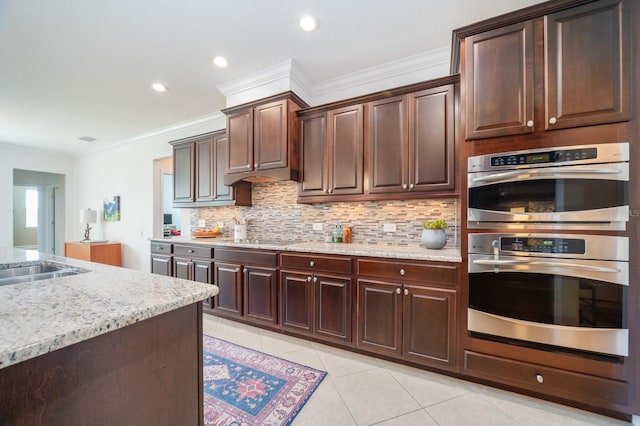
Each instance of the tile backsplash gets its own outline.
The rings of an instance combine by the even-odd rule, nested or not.
[[[453,198],[395,201],[335,202],[310,205],[296,203],[297,195],[297,183],[290,181],[281,182],[253,183],[252,207],[221,207],[193,209],[190,214],[191,227],[196,228],[199,220],[205,220],[206,226],[211,228],[221,221],[224,225],[222,232],[222,237],[233,237],[233,218],[243,217],[248,219],[247,238],[263,240],[306,241],[323,241],[326,233],[332,231],[335,224],[353,227],[353,243],[404,245],[419,243],[422,231],[422,222],[443,218],[449,225],[446,231],[448,238],[447,247],[459,247],[459,201]],[[387,223],[396,225],[396,232],[390,233],[384,232],[383,225]],[[323,231],[313,230],[313,223],[323,223]]]

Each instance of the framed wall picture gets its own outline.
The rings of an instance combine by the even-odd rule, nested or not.
[[[113,196],[112,198],[104,200],[104,221],[120,221],[121,214],[120,213],[120,196]]]

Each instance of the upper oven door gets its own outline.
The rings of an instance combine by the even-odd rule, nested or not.
[[[629,218],[628,196],[629,164],[625,162],[617,163],[548,167],[475,173],[468,173],[468,219],[470,228],[501,228],[500,224],[521,224],[523,228],[556,227],[580,229],[623,229]]]

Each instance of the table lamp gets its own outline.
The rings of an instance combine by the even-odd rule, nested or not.
[[[84,234],[84,241],[90,241],[90,232],[91,228],[90,224],[95,224],[97,221],[97,211],[89,209],[82,209],[80,212],[80,223],[86,224],[86,228]]]

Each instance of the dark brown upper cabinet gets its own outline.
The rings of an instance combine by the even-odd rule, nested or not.
[[[545,130],[558,129],[624,121],[631,119],[632,102],[631,97],[631,3],[626,0],[607,0],[593,3],[551,14],[545,17],[545,68],[546,117]]]
[[[273,97],[223,110],[227,117],[227,126],[228,148],[224,183],[229,185],[242,180],[250,181],[279,180],[287,179],[298,180],[298,153],[297,149],[298,139],[297,122],[295,112],[305,105],[292,91]]]
[[[235,187],[226,186],[223,181],[226,170],[226,163],[227,141],[226,132],[222,131],[177,141],[171,143],[173,147],[174,195],[173,206],[178,207],[191,207],[229,205],[251,205],[251,184],[247,182],[238,183]]]
[[[462,73],[466,91],[465,103],[466,139],[475,139],[531,133],[539,131],[578,127],[624,121],[631,119],[631,41],[630,2],[626,0],[602,0],[562,10],[514,24],[471,35],[464,39],[464,65]],[[544,50],[536,50],[536,46],[544,46]]]
[[[301,136],[301,158],[302,170],[299,191],[299,197],[316,196],[331,196],[363,194],[363,151],[364,147],[363,136],[363,106],[359,104],[329,111],[323,114],[300,118]]]
[[[367,140],[367,150],[369,184],[367,190],[369,194],[416,192],[433,191],[451,191],[454,187],[454,84],[428,89],[406,95],[370,102],[367,106],[369,113]]]
[[[466,71],[463,75],[466,87],[466,139],[472,139],[528,133],[533,132],[534,122],[534,77],[533,72],[534,46],[532,21],[527,21],[472,36],[465,39],[465,57]]]

